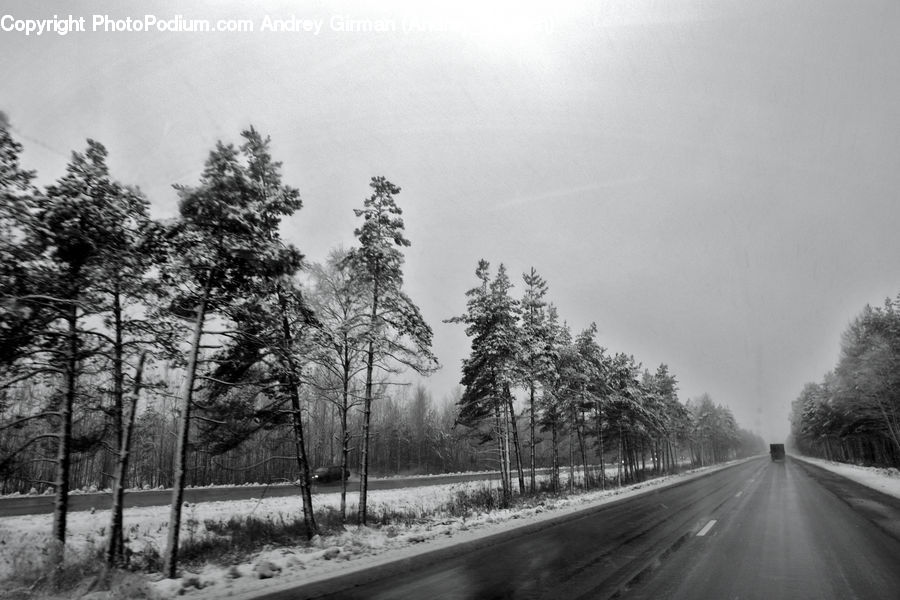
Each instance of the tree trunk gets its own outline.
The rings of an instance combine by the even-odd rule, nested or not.
[[[560,489],[560,475],[559,452],[559,445],[557,425],[555,420],[551,423],[552,443],[552,457],[551,484],[555,493],[559,493]]]
[[[302,416],[302,409],[300,401],[295,365],[293,360],[292,349],[293,338],[287,316],[286,305],[286,300],[279,289],[278,295],[282,314],[282,329],[283,359],[287,372],[292,418],[301,492],[305,527],[308,540],[319,532],[315,521],[311,495],[311,483],[309,463],[305,444]]]
[[[197,307],[193,334],[181,397],[180,415],[178,415],[176,444],[174,460],[174,476],[167,542],[163,573],[169,578],[177,578],[177,569],[181,514],[187,462],[187,448],[189,439],[190,415],[201,339],[202,339],[209,289],[207,284]]]
[[[77,306],[73,301],[68,308],[67,320],[66,387],[59,410],[59,425],[57,455],[57,470],[53,520],[53,536],[59,543],[59,556],[54,558],[61,561],[64,550],[66,535],[69,483],[71,460],[72,414],[76,392],[78,355]],[[71,298],[75,299],[75,294],[71,294]]]
[[[508,503],[510,496],[510,483],[507,465],[508,465],[505,449],[505,436],[501,416],[501,407],[495,403],[494,409],[495,417],[495,425],[497,434],[499,458],[501,475],[502,489],[504,503]]]
[[[290,324],[288,319],[287,300],[280,282],[276,279],[274,283],[274,290],[278,301],[281,314],[281,334],[282,350],[281,363],[287,375],[290,401],[291,405],[292,426],[294,433],[294,441],[298,466],[305,527],[307,538],[311,539],[318,532],[314,517],[311,495],[311,482],[308,455],[304,435],[301,403],[299,393],[299,382],[293,356],[293,337]],[[260,176],[259,182],[262,195],[266,199],[266,188],[264,177]],[[267,237],[270,243],[278,237],[270,231]]]
[[[583,472],[583,485],[587,488],[591,481],[591,477],[589,476],[586,455],[586,451],[583,428],[583,412],[581,412],[581,419],[577,423],[577,435],[582,462]]]
[[[530,417],[529,421],[530,433],[530,471],[529,488],[532,495],[536,490],[536,468],[535,451],[536,447],[535,436],[535,388],[533,380],[529,387],[529,405]]]
[[[361,454],[360,489],[359,494],[358,525],[366,525],[367,513],[367,487],[370,433],[370,427],[372,392],[372,381],[374,354],[374,342],[370,341],[367,357],[364,408],[363,431],[363,442]]]
[[[503,437],[504,463],[504,467],[506,475],[507,487],[507,498],[511,500],[512,480],[510,444],[509,427],[507,410],[504,406],[501,410],[501,417],[503,420]]]
[[[124,445],[124,372],[122,314],[118,284],[118,279],[113,284],[113,305],[112,309],[114,332],[113,359],[112,363],[114,409],[113,422],[115,430],[116,450],[120,462]],[[117,488],[114,492],[114,501],[112,513],[109,544],[107,554],[107,562],[112,567],[115,560],[121,558],[122,534],[122,509],[116,510],[115,499]]]
[[[513,399],[508,386],[506,387],[506,396],[513,437],[513,446],[515,454],[520,496],[525,494],[525,486],[522,461],[521,457],[518,431],[514,409]]]
[[[575,453],[574,446],[572,438],[572,433],[571,430],[568,437],[569,455],[569,460],[570,474],[569,487],[570,491],[574,491],[575,483]]]
[[[124,495],[130,456],[131,442],[134,425],[146,354],[142,352],[135,373],[132,395],[130,399],[130,409],[127,420],[123,424],[123,429],[119,452],[113,489],[113,502],[111,512],[110,534],[106,554],[106,558],[108,566],[123,565],[124,559],[123,519]]]
[[[646,472],[646,455],[647,449],[645,440],[642,438],[640,441],[640,445],[641,471],[641,479],[643,480],[645,476]]]
[[[329,433],[328,437],[329,443],[329,464],[334,464],[335,456],[335,441],[337,438],[335,431],[335,424],[337,416],[337,407],[331,406],[329,411]]]
[[[349,397],[349,370],[348,359],[345,351],[342,405],[340,408],[340,427],[342,444],[341,453],[341,462],[342,474],[348,472],[350,445],[351,438],[349,434],[348,425]],[[340,512],[340,517],[343,524],[346,520],[346,499],[348,483],[347,479],[342,476],[341,481]]]
[[[396,471],[399,476],[401,469],[402,447],[402,432],[398,427],[397,432],[397,467]]]
[[[367,515],[367,489],[370,431],[371,406],[372,402],[374,358],[374,340],[371,336],[374,336],[377,322],[377,312],[379,300],[379,277],[376,268],[376,274],[374,278],[372,310],[370,319],[370,337],[367,351],[365,389],[363,431],[361,458],[360,485],[358,515],[358,525],[366,525]]]
[[[621,488],[622,482],[623,455],[624,439],[622,433],[621,423],[619,423],[619,438],[617,446],[617,486]]]
[[[677,471],[677,466],[675,463],[675,457],[673,448],[673,444],[670,438],[668,436],[666,439],[665,451],[666,453],[666,469],[667,473],[672,473]]]
[[[605,491],[605,480],[604,447],[602,419],[602,401],[598,399],[598,435],[599,453],[598,451],[600,467],[600,481],[601,489]]]

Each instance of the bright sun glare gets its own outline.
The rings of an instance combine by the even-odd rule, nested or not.
[[[464,38],[478,45],[480,50],[499,59],[539,59],[545,52],[548,39],[558,31],[560,20],[568,18],[579,5],[571,4],[556,5],[544,2],[503,0],[490,2],[470,0],[465,0],[449,5],[418,2],[401,2],[398,8],[407,21],[421,27],[423,31],[448,31],[461,34]]]

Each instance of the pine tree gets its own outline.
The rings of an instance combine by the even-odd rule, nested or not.
[[[635,466],[633,437],[637,430],[641,391],[637,378],[639,367],[635,362],[633,356],[617,352],[609,363],[608,374],[608,382],[610,393],[607,414],[617,436],[617,481],[620,486],[624,478],[629,478],[629,472],[634,475]]]
[[[164,573],[169,577],[176,577],[181,513],[190,427],[202,340],[206,331],[206,319],[212,315],[228,318],[240,311],[242,300],[269,299],[274,294],[282,327],[280,339],[281,355],[289,394],[293,400],[297,389],[296,368],[292,363],[293,342],[288,319],[288,297],[280,278],[295,272],[300,262],[299,252],[282,244],[276,235],[280,217],[290,214],[300,206],[299,194],[291,188],[283,188],[277,176],[278,164],[271,161],[267,153],[267,143],[252,129],[243,133],[245,143],[240,150],[220,142],[210,154],[197,188],[180,187],[179,219],[170,226],[166,238],[167,256],[162,275],[172,291],[171,312],[191,321],[192,327],[178,416],[173,491]],[[311,518],[311,500],[305,485],[304,505],[308,523]],[[302,425],[298,428],[299,404],[298,399],[293,411],[297,435],[302,437]],[[300,442],[297,454],[302,454],[303,446]],[[248,165],[241,164],[241,155]]]
[[[522,274],[525,285],[521,306],[522,313],[518,365],[521,380],[528,393],[530,462],[529,467],[529,486],[532,493],[536,490],[536,471],[535,450],[537,442],[535,433],[537,420],[536,411],[536,399],[539,386],[544,385],[552,370],[555,357],[552,340],[552,330],[548,320],[545,297],[548,289],[547,283],[532,267],[529,273]]]
[[[572,338],[567,325],[564,324],[567,342],[560,347],[556,368],[557,372],[556,385],[554,389],[556,408],[561,414],[561,420],[568,421],[570,455],[569,460],[569,488],[573,490],[576,483],[575,460],[575,446],[572,442],[572,435],[576,437],[583,457],[584,455],[584,442],[581,422],[579,416],[581,407],[580,402],[582,382],[584,378],[582,359],[576,340]]]
[[[107,207],[110,226],[103,244],[95,284],[97,298],[101,303],[105,331],[93,333],[103,346],[100,355],[109,367],[112,388],[105,390],[112,396],[112,405],[108,411],[112,424],[115,442],[110,449],[117,462],[112,487],[113,502],[106,558],[110,566],[123,560],[124,545],[122,522],[124,503],[125,478],[128,471],[131,437],[140,387],[138,382],[148,351],[160,356],[171,356],[173,352],[172,341],[173,332],[168,322],[159,321],[147,314],[147,303],[153,301],[156,290],[155,279],[148,274],[155,265],[152,240],[156,229],[148,214],[149,202],[137,191],[111,182],[110,191],[117,199]],[[129,363],[140,363],[134,368],[133,389],[130,394],[126,392]]]
[[[4,417],[11,408],[10,398],[18,389],[43,376],[59,372],[53,365],[40,365],[28,356],[40,334],[53,318],[52,310],[43,307],[39,299],[30,297],[36,290],[32,271],[40,254],[35,233],[37,227],[35,198],[38,192],[32,184],[36,173],[22,169],[18,158],[23,148],[11,135],[6,115],[0,112],[0,416]],[[0,425],[0,476],[15,471],[24,452],[47,439],[43,431],[32,434],[30,424],[47,416],[42,409],[35,407],[36,414],[25,415],[11,414],[8,421]],[[16,429],[24,435],[10,435],[12,429]]]
[[[113,500],[110,518],[110,532],[106,552],[106,561],[109,566],[122,565],[125,559],[125,551],[123,523],[125,482],[130,464],[131,449],[139,396],[142,386],[144,366],[147,354],[143,352],[139,357],[133,378],[132,394],[119,396],[117,391],[117,404],[121,411],[116,415],[119,421],[119,431],[117,437],[118,444],[114,480],[112,491]]]
[[[102,328],[93,325],[83,333],[91,348],[89,353],[97,369],[109,372],[110,382],[102,382],[98,389],[111,398],[111,407],[101,407],[111,422],[114,442],[106,445],[110,456],[115,458],[118,464],[106,470],[117,472],[112,484],[113,503],[106,559],[110,565],[121,561],[123,552],[122,519],[125,477],[128,469],[130,430],[133,425],[138,389],[126,394],[128,365],[149,352],[165,353],[165,343],[170,340],[171,332],[166,323],[147,317],[147,304],[155,290],[154,280],[147,274],[154,265],[150,241],[155,227],[148,214],[149,203],[139,191],[122,185],[110,178],[105,165],[106,151],[99,143],[89,141],[90,170],[77,160],[74,169],[76,175],[55,191],[71,198],[77,195],[94,197],[94,205],[91,211],[75,207],[85,202],[74,202],[63,211],[82,211],[81,220],[89,219],[97,230],[92,241],[90,279],[85,281],[90,289],[89,301],[95,314],[102,317]]]
[[[371,411],[372,407],[375,369],[390,370],[386,360],[391,360],[423,374],[429,373],[438,368],[438,363],[431,351],[432,331],[420,313],[419,309],[403,291],[403,255],[399,249],[411,245],[405,237],[402,211],[393,199],[401,190],[385,178],[374,176],[369,184],[374,193],[365,200],[363,209],[354,209],[356,216],[363,218],[363,223],[354,232],[360,244],[348,254],[348,262],[359,279],[369,290],[369,314],[365,363],[365,382],[363,408],[363,426],[358,524],[366,525]]]
[[[552,304],[548,307],[547,324],[550,335],[550,352],[553,359],[552,367],[547,374],[541,397],[540,408],[540,422],[543,431],[549,431],[551,435],[551,486],[555,492],[560,490],[560,462],[559,457],[560,437],[564,429],[565,415],[566,384],[563,374],[569,355],[567,350],[571,344],[571,334],[567,324],[559,322],[557,308]]]
[[[596,342],[597,324],[593,322],[576,337],[573,346],[575,353],[573,364],[575,368],[574,372],[569,373],[567,378],[571,387],[572,409],[575,427],[578,437],[586,485],[591,485],[592,477],[588,470],[586,448],[586,412],[593,410],[602,416],[602,400],[607,391],[605,350]],[[602,466],[603,447],[602,420],[598,425],[598,444],[601,461],[601,485],[605,485],[605,473]]]
[[[38,408],[23,420],[48,420],[55,431],[40,433],[26,442],[26,446],[38,441],[50,439],[55,442],[56,464],[53,534],[61,553],[65,545],[71,461],[74,452],[94,447],[102,438],[103,431],[75,431],[77,403],[97,400],[80,388],[80,380],[89,361],[95,361],[104,346],[104,335],[88,324],[91,316],[100,314],[103,304],[101,283],[106,275],[107,260],[120,230],[121,206],[130,196],[122,187],[111,179],[106,164],[106,150],[101,144],[89,139],[85,153],[73,153],[65,175],[30,203],[20,197],[12,206],[16,214],[4,219],[4,227],[14,220],[18,223],[19,248],[15,251],[20,262],[13,270],[3,272],[4,288],[11,282],[17,295],[9,299],[10,305],[22,309],[12,314],[27,315],[25,319],[12,320],[11,327],[4,327],[4,334],[12,339],[6,358],[16,381],[42,376],[55,387],[48,406]],[[26,178],[4,167],[4,178],[22,185]],[[84,406],[84,412],[101,407]]]
[[[55,485],[54,536],[61,545],[65,544],[70,470],[73,445],[73,420],[81,366],[96,350],[95,340],[88,340],[83,321],[96,312],[99,275],[102,271],[105,254],[103,247],[117,224],[116,206],[121,194],[110,180],[105,160],[107,151],[99,144],[89,139],[85,154],[74,153],[66,174],[57,184],[48,188],[45,195],[38,198],[38,218],[42,226],[38,233],[44,257],[50,258],[42,264],[45,268],[40,276],[48,296],[56,296],[52,302],[66,327],[57,349],[62,353],[65,384],[56,408],[58,420],[57,441],[57,473]]]
[[[280,338],[274,347],[281,366],[280,374],[285,381],[291,406],[291,414],[300,480],[305,524],[308,538],[312,538],[318,531],[314,517],[311,495],[311,476],[303,425],[299,392],[301,361],[305,358],[296,356],[305,341],[306,327],[312,324],[314,319],[300,289],[292,279],[302,264],[302,255],[292,246],[286,245],[281,241],[278,229],[281,217],[291,215],[303,206],[299,193],[295,188],[282,185],[280,171],[281,163],[273,161],[268,150],[269,138],[263,139],[253,127],[242,133],[245,141],[241,148],[248,161],[248,177],[255,184],[258,206],[256,213],[261,220],[261,235],[263,242],[271,247],[271,255],[264,258],[264,278],[256,292],[264,298],[274,299],[277,304],[273,313],[277,315],[275,330],[280,332]]]
[[[2,302],[0,314],[0,365],[9,379],[3,380],[0,389],[0,409],[3,396],[8,388],[21,380],[15,375],[14,365],[20,357],[18,351],[28,345],[32,338],[32,326],[37,326],[39,307],[23,301],[22,297],[28,294],[29,286],[28,267],[37,256],[37,249],[32,245],[36,240],[29,234],[37,225],[35,221],[35,197],[38,191],[31,185],[36,173],[22,169],[18,158],[24,148],[12,138],[6,116],[0,112],[0,298]]]
[[[470,356],[463,361],[461,384],[465,387],[460,403],[459,421],[472,427],[492,418],[494,425],[494,438],[497,442],[502,475],[504,500],[508,502],[511,494],[508,447],[509,421],[516,418],[511,410],[512,402],[510,390],[516,379],[516,360],[519,354],[519,340],[517,323],[519,311],[519,303],[509,295],[511,284],[502,263],[495,277],[491,280],[489,263],[481,259],[475,272],[480,284],[467,292],[467,312],[461,316],[452,318],[447,322],[466,324],[466,335],[472,339]],[[517,440],[513,439],[520,473],[520,488],[524,488],[524,480],[521,474],[521,462],[518,458]]]
[[[675,468],[674,449],[676,435],[683,417],[684,408],[678,400],[677,395],[677,380],[674,375],[670,374],[666,364],[660,364],[654,374],[645,373],[645,386],[654,405],[651,409],[657,416],[658,429],[661,436],[656,449],[657,469],[669,472]]]

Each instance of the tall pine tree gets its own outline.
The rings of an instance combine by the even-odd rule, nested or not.
[[[287,317],[287,294],[277,280],[299,267],[300,256],[297,251],[282,244],[275,233],[281,217],[290,214],[300,206],[299,194],[291,188],[281,188],[277,175],[278,165],[268,160],[265,141],[252,129],[243,133],[246,143],[239,149],[219,142],[208,158],[198,186],[192,188],[180,187],[179,219],[170,226],[167,236],[167,259],[162,272],[172,292],[172,312],[191,322],[192,333],[188,345],[185,378],[180,396],[174,472],[174,480],[164,572],[169,577],[176,577],[181,515],[192,410],[202,342],[208,317],[214,315],[226,319],[245,300],[274,293],[282,310],[278,317]],[[292,342],[282,319],[281,348],[290,355]],[[288,389],[297,389],[289,375],[296,370],[288,364]],[[309,494],[304,494],[305,505]]]
[[[511,389],[516,379],[516,359],[519,354],[518,317],[520,304],[508,293],[512,286],[506,273],[505,267],[501,264],[495,277],[491,279],[489,262],[481,259],[476,270],[479,285],[467,292],[467,310],[462,316],[451,318],[448,322],[466,324],[466,333],[471,339],[471,354],[463,362],[461,384],[465,387],[460,403],[459,421],[466,425],[475,426],[488,420],[493,420],[493,438],[497,441],[501,468],[504,500],[508,502],[511,494],[509,445],[510,419],[515,419],[512,407]],[[520,469],[520,488],[525,486]]]
[[[438,363],[431,350],[432,331],[415,304],[403,291],[403,268],[404,258],[400,248],[411,246],[405,236],[401,210],[393,199],[401,190],[381,175],[371,179],[372,195],[365,199],[363,208],[354,210],[357,217],[363,217],[363,222],[354,232],[360,244],[349,252],[348,261],[362,284],[369,290],[367,342],[365,361],[365,382],[363,406],[363,427],[358,524],[366,525],[371,412],[373,398],[375,370],[390,371],[390,362],[406,366],[421,374],[427,374],[438,368]]]
[[[11,221],[18,222],[13,232],[18,248],[13,251],[18,260],[16,267],[3,271],[4,304],[14,308],[12,321],[4,317],[3,335],[12,342],[5,349],[4,361],[13,382],[41,376],[52,390],[47,404],[37,407],[20,421],[47,421],[50,429],[30,438],[24,445],[50,440],[55,444],[56,463],[53,535],[61,553],[65,546],[71,464],[74,452],[94,447],[102,438],[102,432],[75,427],[77,418],[91,417],[89,410],[100,409],[96,396],[81,385],[86,366],[103,351],[106,338],[93,323],[102,311],[104,294],[101,285],[107,275],[107,262],[120,230],[123,207],[133,196],[110,177],[106,161],[106,149],[96,141],[90,140],[84,153],[73,153],[64,176],[31,201],[4,195],[15,201],[6,209],[5,230]],[[5,187],[11,182],[21,189],[27,178],[9,169],[8,147],[3,174]],[[82,402],[84,410],[76,412]]]
[[[537,416],[536,411],[536,400],[539,389],[546,381],[552,371],[555,356],[552,336],[553,332],[549,322],[545,298],[548,288],[546,281],[532,267],[529,273],[522,274],[525,286],[521,304],[521,327],[518,363],[518,370],[521,381],[528,393],[530,462],[529,467],[529,485],[532,492],[536,490],[536,467],[535,450],[537,442],[536,435]]]

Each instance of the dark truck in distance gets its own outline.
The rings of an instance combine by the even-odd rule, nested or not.
[[[772,461],[781,460],[785,460],[785,451],[784,444],[770,444],[770,453]]]
[[[315,469],[312,476],[312,480],[317,483],[325,483],[342,480],[342,468],[339,466],[332,466],[322,467]],[[349,470],[344,470],[343,478],[347,480],[350,476]]]

